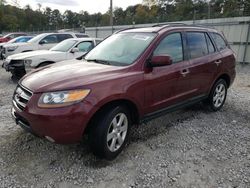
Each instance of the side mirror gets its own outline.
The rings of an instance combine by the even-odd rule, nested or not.
[[[46,41],[44,40],[42,40],[38,43],[41,45],[46,44]]]
[[[172,58],[168,55],[158,55],[154,56],[151,58],[150,65],[152,67],[158,67],[170,65],[172,64]]]
[[[72,48],[71,51],[71,53],[76,53],[80,51],[78,48]]]

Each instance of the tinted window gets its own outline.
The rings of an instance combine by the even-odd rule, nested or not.
[[[15,35],[14,34],[7,36],[11,39],[14,39],[15,37]]]
[[[207,34],[206,35],[205,33],[207,42],[208,50],[210,54],[215,52],[216,51],[214,46],[210,38]]]
[[[18,33],[20,34],[15,34],[14,36],[15,38],[21,36],[26,36],[26,34],[24,34]]]
[[[76,37],[79,38],[85,38],[89,36],[85,34],[84,34],[76,34]]]
[[[93,47],[93,43],[90,41],[85,41],[87,42],[83,42],[77,45],[77,49],[78,48],[80,52],[86,52],[90,51]]]
[[[53,34],[54,35],[49,35],[42,39],[42,41],[46,42],[44,43],[47,44],[54,43],[58,43],[58,41],[57,36]]]
[[[57,35],[59,42],[63,41],[70,38],[73,38],[73,36],[69,34],[61,34]]]
[[[227,45],[225,41],[222,36],[216,33],[213,33],[211,34],[219,51],[223,50],[223,49],[227,48]]]
[[[208,49],[206,41],[205,35],[204,33],[196,32],[188,32],[187,35],[187,40],[189,48],[190,54],[190,58],[196,58],[201,57],[208,54]]]
[[[101,40],[96,40],[96,45],[97,45],[101,42],[103,41]]]
[[[183,60],[183,51],[182,38],[180,33],[174,33],[165,37],[160,43],[154,52],[154,55],[170,55],[173,61],[174,62],[178,62]]]

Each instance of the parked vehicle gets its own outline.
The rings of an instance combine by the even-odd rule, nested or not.
[[[24,52],[39,50],[47,50],[53,47],[60,42],[66,39],[73,38],[78,38],[76,33],[46,33],[44,34],[42,34],[38,35],[26,43],[15,44],[11,44],[5,45],[5,47],[3,49],[3,56],[6,58],[11,55]],[[88,37],[87,34],[86,37]]]
[[[127,140],[132,125],[147,121],[176,109],[202,101],[205,101],[214,112],[222,108],[226,99],[228,89],[235,79],[235,55],[222,35],[214,29],[190,26],[168,25],[155,27],[123,30],[107,38],[87,54],[84,61],[74,60],[45,67],[29,73],[22,78],[14,93],[12,114],[17,124],[26,130],[36,135],[52,142],[64,144],[79,142],[84,134],[88,134],[91,147],[96,155],[109,159],[114,159],[122,150]]]
[[[9,34],[8,34],[0,38],[0,43],[2,43],[7,42],[17,37],[21,36],[25,36],[28,34],[24,33],[11,33]]]
[[[2,52],[3,54],[3,46],[7,44],[20,43],[24,42],[28,42],[29,40],[33,38],[33,36],[21,36],[16,38],[15,38],[5,43],[0,43],[0,59],[3,59],[4,58]]]
[[[82,57],[89,51],[99,43],[100,43],[102,39],[92,38],[74,38],[72,39],[68,39],[63,41],[55,46],[49,50],[41,50],[23,53],[16,54],[10,56],[4,61],[3,66],[6,70],[6,71],[10,71],[12,73],[12,77],[15,81],[19,79],[26,74],[27,71],[31,69],[38,68],[54,63],[66,60],[81,58]]]

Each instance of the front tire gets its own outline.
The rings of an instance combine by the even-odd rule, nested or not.
[[[227,89],[228,87],[226,81],[223,79],[219,79],[214,85],[209,95],[208,102],[209,106],[212,111],[216,111],[220,110],[223,106],[225,102],[227,95]]]
[[[127,141],[131,124],[131,116],[129,112],[126,107],[122,106],[119,106],[111,108],[105,113],[102,113],[97,117],[89,136],[91,148],[93,151],[93,153],[99,157],[104,158],[108,160],[112,160],[114,159],[120,154],[124,147]]]

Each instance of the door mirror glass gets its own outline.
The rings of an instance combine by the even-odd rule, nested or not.
[[[168,55],[156,55],[151,58],[151,62],[150,63],[151,67],[157,67],[171,65],[172,63],[172,58]]]
[[[71,51],[71,53],[76,53],[80,51],[78,48],[72,48]]]

